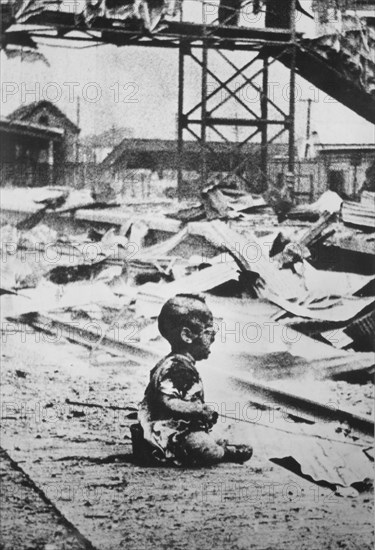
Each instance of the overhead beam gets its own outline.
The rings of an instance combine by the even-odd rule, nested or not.
[[[176,21],[165,21],[161,30],[154,34],[144,30],[142,21],[127,20],[123,21],[101,17],[94,18],[88,28],[85,23],[83,15],[60,11],[45,10],[41,13],[29,17],[24,23],[52,27],[60,27],[70,31],[109,31],[115,34],[136,36],[146,38],[165,37],[170,38],[174,36],[178,38],[185,38],[201,40],[205,37],[205,27],[207,31],[207,38],[214,41],[220,38],[232,41],[239,41],[264,40],[268,42],[280,42],[284,43],[290,41],[291,33],[287,29],[225,26],[221,25],[206,25]],[[208,40],[208,47],[210,47],[210,40]],[[81,15],[81,21],[77,20]]]
[[[305,47],[303,41],[298,41],[296,48],[296,53],[295,64],[297,74],[331,97],[371,123],[375,124],[375,98],[371,94],[367,93],[356,84],[355,81],[347,78],[334,66],[318,54],[314,52],[310,45],[310,48]],[[282,48],[273,46],[263,48],[263,55],[278,55],[278,60],[288,68],[292,68],[293,60],[291,54],[287,50],[281,52]]]

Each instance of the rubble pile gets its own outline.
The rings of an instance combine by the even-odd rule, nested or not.
[[[101,349],[112,355],[151,358],[163,353],[163,343],[158,333],[156,321],[163,301],[178,293],[204,293],[212,306],[218,330],[220,356],[214,368],[217,375],[223,375],[230,363],[230,376],[251,392],[272,396],[276,403],[297,409],[308,417],[311,403],[321,411],[322,416],[350,427],[346,433],[349,440],[357,429],[367,435],[373,424],[367,412],[358,416],[354,405],[350,410],[339,408],[333,412],[321,401],[310,401],[311,384],[322,384],[339,380],[368,382],[373,369],[374,288],[375,270],[359,273],[331,263],[329,270],[319,265],[319,251],[348,233],[374,240],[366,220],[360,229],[362,217],[352,228],[353,218],[347,219],[347,204],[330,191],[311,206],[290,209],[291,215],[280,224],[264,198],[210,186],[203,194],[201,204],[171,205],[154,219],[135,212],[119,223],[118,207],[113,208],[114,224],[103,224],[100,207],[97,211],[99,221],[84,229],[78,224],[76,233],[51,228],[32,212],[15,225],[8,223],[1,227],[2,318],[25,322],[38,330],[66,330],[67,338],[90,348],[91,357]],[[43,208],[51,209],[63,222],[68,208],[70,222],[81,214],[81,208],[68,195],[61,195],[44,199]],[[235,327],[233,345],[227,346],[228,326]],[[283,459],[283,451],[272,448],[269,452],[276,461]],[[364,210],[375,195],[367,191],[362,198]],[[309,469],[312,465],[300,455],[295,460]],[[306,221],[306,211],[314,214],[315,221]],[[331,480],[338,477],[326,470],[323,474]],[[353,471],[347,471],[347,479],[353,480]]]

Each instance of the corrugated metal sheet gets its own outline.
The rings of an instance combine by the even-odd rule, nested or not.
[[[159,314],[162,303],[168,299],[179,293],[199,293],[211,290],[231,280],[238,281],[238,269],[234,261],[228,262],[219,263],[196,272],[167,284],[162,284],[148,283],[139,287],[139,291],[137,297],[137,311],[142,311],[153,317]]]
[[[344,332],[354,341],[362,346],[362,349],[375,349],[375,309],[367,314],[353,321],[349,326],[344,329]]]
[[[262,239],[255,236],[253,232],[247,230],[245,236],[222,222],[217,221],[190,224],[167,241],[144,250],[141,255],[150,259],[171,255],[189,239],[204,239],[196,242],[196,251],[204,262],[205,244],[211,245],[210,251],[228,249],[228,253],[223,253],[215,259],[210,258],[209,262],[218,262],[214,268],[209,268],[169,284],[167,288],[149,285],[142,288],[140,295],[153,294],[158,297],[156,301],[159,305],[162,297],[167,298],[178,292],[202,292],[216,287],[231,279],[237,280],[238,276],[232,256],[235,256],[244,269],[258,273],[265,280],[265,288],[258,288],[258,294],[285,310],[301,318],[308,318],[323,322],[341,322],[350,320],[375,301],[374,297],[357,298],[352,295],[372,281],[375,277],[350,273],[318,271],[307,262],[302,263],[302,274],[298,275],[288,269],[280,270],[268,255],[273,236],[271,235]]]
[[[225,246],[230,254],[234,257],[243,270],[258,273],[266,284],[257,286],[259,296],[267,299],[289,312],[297,316],[330,321],[344,321],[352,318],[374,301],[374,297],[366,298],[353,298],[344,294],[350,294],[368,283],[371,278],[348,274],[319,272],[307,264],[303,264],[302,275],[298,276],[290,270],[280,270],[267,254],[264,245],[264,240],[257,238],[253,232],[247,230],[246,235],[238,233],[219,220],[209,223],[215,231],[214,242]],[[318,287],[315,282],[317,276],[321,282]],[[213,238],[209,234],[207,238]]]
[[[349,335],[353,335],[356,333],[361,337],[367,337],[375,334],[375,311],[373,311],[360,318],[353,321],[345,330]]]
[[[375,211],[373,207],[369,207],[367,203],[363,204],[348,201],[343,203],[342,210],[342,218],[344,223],[358,226],[362,227],[375,229]]]

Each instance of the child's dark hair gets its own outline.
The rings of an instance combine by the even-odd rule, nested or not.
[[[202,295],[196,294],[181,293],[170,299],[164,304],[158,318],[158,327],[161,335],[171,343],[175,343],[178,339],[180,335],[181,328],[185,327],[189,328],[194,332],[199,331],[202,325],[206,324],[212,320],[212,314],[206,305],[205,299]]]

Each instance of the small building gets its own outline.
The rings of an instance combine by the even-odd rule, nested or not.
[[[132,137],[132,130],[126,127],[117,127],[113,126],[108,130],[106,130],[98,134],[94,134],[83,137],[80,141],[80,158],[86,163],[101,164],[104,160],[114,149],[114,148],[126,138]]]
[[[17,109],[7,117],[0,120],[1,158],[1,173],[3,185],[29,186],[57,185],[69,185],[73,183],[78,152],[78,137],[80,130],[65,114],[52,103],[47,101],[39,101],[21,107]]]
[[[297,202],[310,202],[317,199],[326,190],[334,191],[344,198],[356,198],[366,181],[366,172],[375,162],[375,144],[324,144],[318,143],[314,145],[315,153],[313,158],[305,159],[297,159],[295,165],[295,193]],[[286,156],[276,156],[271,161],[269,167],[270,180],[278,185],[282,182],[288,169],[288,160]]]
[[[160,180],[167,179],[177,183],[177,173],[180,160],[178,152],[178,144],[176,140],[147,139],[126,138],[108,155],[101,164],[102,175],[108,180],[117,182],[121,186],[131,185],[131,178],[145,171],[156,174]],[[235,143],[215,142],[207,142],[207,164],[210,174],[231,174],[236,167],[240,166],[237,172],[238,176],[237,180],[243,188],[255,191],[260,184],[260,143],[249,143],[237,148]],[[183,174],[183,196],[196,195],[200,189],[200,171],[202,155],[202,146],[196,141],[184,141],[181,167]],[[270,156],[277,154],[284,154],[287,150],[287,144],[270,144],[269,151]]]
[[[323,169],[325,188],[321,190],[329,189],[335,191],[339,194],[354,198],[356,197],[366,181],[366,172],[375,161],[375,144],[334,144],[330,145],[322,144],[318,148],[318,156],[319,162]]]

